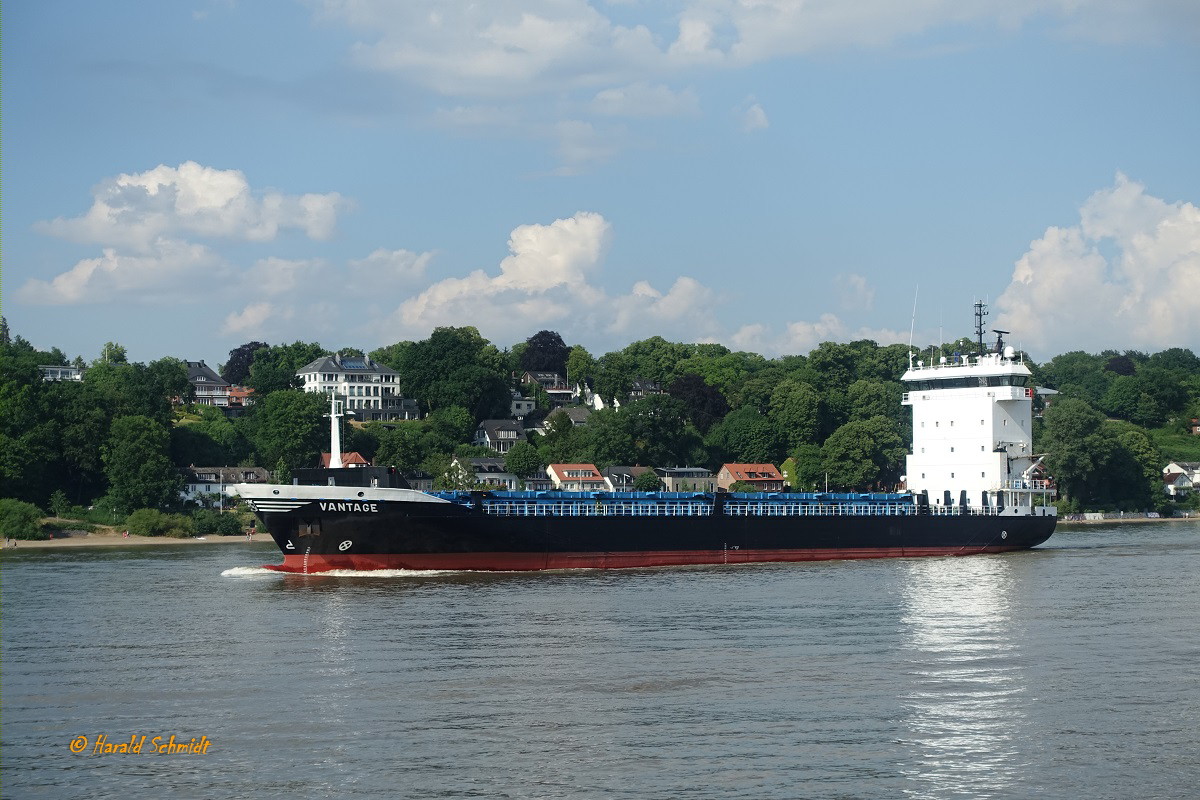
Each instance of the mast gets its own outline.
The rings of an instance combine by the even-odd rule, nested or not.
[[[331,421],[331,431],[330,435],[331,445],[331,450],[329,468],[334,469],[341,469],[343,466],[341,449],[340,424],[340,419],[344,414],[339,413],[336,393],[331,393],[331,413],[328,415]]]
[[[984,343],[984,334],[985,326],[984,319],[988,314],[987,305],[981,301],[976,301],[974,305],[975,329],[977,340],[978,353],[982,355],[987,352]]]

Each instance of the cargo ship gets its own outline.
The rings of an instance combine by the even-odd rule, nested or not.
[[[979,353],[924,360],[910,352],[903,403],[913,409],[913,438],[904,491],[885,493],[708,493],[588,491],[418,491],[407,487],[396,471],[383,467],[340,468],[339,401],[331,399],[331,463],[328,469],[299,471],[291,484],[236,484],[227,490],[249,504],[283,553],[283,563],[269,568],[304,574],[341,570],[527,570],[649,567],[892,557],[967,555],[1029,549],[1046,541],[1055,529],[1054,484],[1044,473],[1043,456],[1035,453],[1031,436],[1035,390],[1030,370],[997,331],[997,342],[990,351],[983,346],[983,304],[975,304]]]

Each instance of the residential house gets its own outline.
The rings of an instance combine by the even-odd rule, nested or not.
[[[229,407],[229,411],[239,412],[253,403],[254,388],[233,385],[229,387],[228,397]]]
[[[402,397],[398,387],[399,376],[394,370],[367,357],[335,355],[321,357],[300,368],[295,375],[303,382],[303,389],[308,392],[333,394],[343,401],[345,409],[353,412],[356,419],[362,421],[387,421],[419,419],[419,410],[416,401]]]
[[[639,466],[623,466],[613,465],[602,471],[603,475],[607,480],[613,491],[632,491],[634,483],[642,473],[654,471],[651,467]]]
[[[188,380],[191,386],[195,404],[225,408],[229,406],[229,392],[232,385],[226,381],[203,361],[186,361]]]
[[[345,452],[341,453],[342,468],[358,468],[371,466],[371,462],[355,451]],[[321,453],[321,468],[329,469],[332,458],[332,453]]]
[[[521,395],[518,391],[511,392],[511,401],[510,403],[511,415],[514,419],[521,420],[528,414],[534,411],[536,404],[534,399]]]
[[[65,365],[39,365],[43,381],[74,381],[79,382],[83,380],[83,370],[77,367]]]
[[[1200,462],[1193,462],[1181,461],[1179,462],[1171,462],[1162,469],[1163,474],[1164,492],[1172,497],[1183,497],[1193,490],[1200,489]]]
[[[781,491],[784,486],[783,477],[776,467],[770,464],[726,463],[719,469],[717,476],[717,487],[727,491],[736,482],[746,483],[754,487],[758,491]]]
[[[519,378],[520,384],[538,384],[546,392],[550,399],[552,407],[561,407],[566,405],[571,401],[572,391],[568,385],[564,376],[555,372],[525,371]]]
[[[656,468],[655,471],[663,482],[665,491],[686,492],[690,491],[711,493],[716,491],[717,485],[717,480],[710,470],[700,467],[673,467],[671,468]]]
[[[242,483],[267,483],[271,480],[269,471],[260,467],[202,467],[190,466],[183,470],[184,487],[181,493],[182,500],[205,505],[226,505],[225,488],[233,484]]]
[[[632,400],[642,399],[651,395],[660,395],[665,393],[660,383],[642,378],[637,378],[632,381],[628,397]]]
[[[506,454],[519,442],[527,440],[526,431],[519,420],[493,420],[480,421],[472,441],[473,445],[488,447],[502,455]]]
[[[547,467],[547,472],[554,485],[555,489],[567,491],[611,491],[612,487],[596,467],[592,464],[552,464]]]
[[[1182,473],[1165,473],[1162,478],[1164,487],[1164,492],[1173,499],[1177,499],[1185,497],[1195,488],[1187,476]]]
[[[505,490],[513,491],[521,488],[521,481],[518,476],[508,471],[502,458],[462,458],[456,456],[451,463],[473,475],[477,484],[490,489]]]

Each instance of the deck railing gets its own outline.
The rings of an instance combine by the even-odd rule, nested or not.
[[[800,517],[867,516],[912,516],[922,513],[934,516],[995,515],[1001,512],[995,507],[928,506],[923,509],[908,503],[828,503],[728,502],[723,505],[722,515],[733,517]],[[528,517],[687,517],[713,516],[713,504],[697,502],[657,503],[535,502],[511,501],[490,501],[483,504],[483,513],[493,516]]]

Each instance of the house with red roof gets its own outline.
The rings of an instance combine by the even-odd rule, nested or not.
[[[773,464],[745,463],[727,463],[722,465],[717,475],[717,488],[728,491],[734,483],[739,482],[751,485],[759,492],[782,491],[784,484],[783,476]]]
[[[557,490],[572,491],[612,491],[611,486],[594,464],[550,464],[546,469],[547,473]]]

